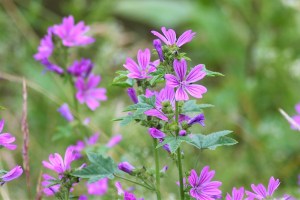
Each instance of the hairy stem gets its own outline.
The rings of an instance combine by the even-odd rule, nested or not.
[[[157,200],[161,200],[160,185],[160,173],[159,162],[158,149],[156,147],[157,145],[157,141],[154,137],[153,139],[153,148],[155,160],[155,170],[156,186],[156,190]]]
[[[148,189],[149,190],[154,191],[154,188],[152,188],[148,186],[138,182],[128,179],[124,177],[119,176],[115,174],[113,175],[118,178],[119,178],[132,183],[143,187]]]
[[[177,150],[177,154],[178,170],[179,177],[180,189],[180,199],[183,200],[184,200],[184,195],[183,178],[182,166],[181,157],[181,153],[180,146]],[[179,118],[178,103],[179,102],[175,101],[175,119],[177,124],[179,124]],[[179,134],[179,129],[177,129],[176,132],[176,136],[180,135]]]

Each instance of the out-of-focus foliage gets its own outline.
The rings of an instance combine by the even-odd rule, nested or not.
[[[271,175],[281,180],[280,191],[297,196],[297,175],[300,171],[300,135],[290,129],[289,125],[278,111],[279,106],[293,115],[295,104],[300,101],[299,87],[300,83],[300,3],[296,0],[275,0],[269,1],[251,0],[158,1],[108,0],[100,1],[16,0],[2,0],[0,10],[0,89],[1,93],[0,104],[7,110],[0,110],[0,118],[6,118],[6,128],[16,136],[19,146],[17,151],[1,154],[1,163],[8,163],[6,167],[12,167],[17,161],[21,162],[21,151],[22,135],[20,126],[22,105],[21,77],[28,79],[29,92],[28,103],[28,115],[30,135],[31,194],[35,194],[35,189],[42,166],[41,161],[46,159],[50,152],[63,152],[66,146],[74,143],[78,138],[82,137],[81,133],[73,133],[65,140],[56,141],[50,140],[58,130],[54,127],[65,127],[67,123],[63,121],[56,110],[64,102],[71,100],[71,88],[66,88],[60,80],[51,73],[43,73],[43,67],[32,59],[40,39],[46,32],[47,27],[60,22],[62,17],[71,14],[75,16],[76,21],[83,20],[91,26],[93,35],[98,40],[91,47],[79,50],[85,55],[91,58],[97,64],[95,69],[102,77],[101,85],[107,87],[109,101],[103,103],[96,113],[92,113],[95,132],[101,130],[101,141],[106,142],[110,134],[122,133],[125,139],[112,155],[116,161],[127,159],[136,165],[148,166],[154,161],[147,159],[153,153],[144,147],[150,144],[150,139],[144,129],[131,125],[120,128],[118,123],[110,120],[121,116],[121,111],[129,102],[124,90],[111,85],[116,70],[121,70],[127,56],[135,57],[137,49],[151,45],[153,37],[149,31],[164,26],[175,29],[179,34],[188,28],[198,33],[193,41],[184,46],[184,50],[189,51],[193,64],[204,63],[209,70],[222,72],[224,77],[206,78],[203,84],[208,88],[208,92],[200,102],[216,105],[205,110],[206,128],[195,128],[195,132],[207,133],[225,129],[233,130],[235,138],[240,143],[232,147],[222,147],[212,151],[201,151],[189,147],[185,148],[184,170],[199,169],[205,165],[209,165],[216,170],[216,178],[224,182],[222,188],[226,192],[234,186],[244,186],[249,190],[251,183],[266,183]],[[1,190],[2,197],[8,192],[12,199],[19,199],[26,194],[24,177],[19,181],[13,181]],[[164,195],[177,190],[177,171],[171,168],[166,174],[170,177],[162,182]],[[161,160],[170,164],[172,159],[163,159],[168,156],[163,152]]]

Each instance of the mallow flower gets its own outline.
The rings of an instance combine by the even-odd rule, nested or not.
[[[118,195],[121,196],[123,195],[124,196],[124,200],[145,200],[142,198],[136,198],[136,196],[132,193],[123,189],[121,183],[119,182],[115,182],[115,186],[117,190]]]
[[[47,174],[44,174],[42,175],[43,179],[42,183],[41,183],[43,187],[43,191],[46,196],[52,196],[59,191],[60,185],[60,184],[52,185],[54,183],[52,181],[56,180],[55,178]],[[50,185],[51,185],[53,186],[47,187]]]
[[[97,87],[100,82],[101,78],[102,77],[91,74],[86,80],[84,78],[80,77],[76,80],[75,86],[77,89],[76,97],[77,99],[81,104],[86,103],[89,108],[94,111],[100,104],[99,101],[104,101],[107,99],[106,94],[106,89],[104,88],[97,88]]]
[[[0,176],[0,185],[2,185],[7,182],[11,181],[18,178],[22,175],[23,171],[22,167],[21,166],[17,166],[15,167],[9,171]]]
[[[47,35],[43,36],[45,37],[41,39],[40,44],[38,48],[38,52],[34,55],[35,60],[40,61],[46,59],[48,59],[52,54],[54,48],[54,44],[52,40],[52,27],[50,27],[49,26]]]
[[[173,88],[177,88],[175,95],[175,99],[178,101],[187,100],[189,100],[188,93],[194,97],[197,98],[202,98],[202,94],[206,93],[208,91],[207,90],[204,86],[196,84],[192,84],[204,78],[207,72],[203,71],[204,65],[200,64],[191,69],[191,70],[187,76],[186,77],[187,69],[187,63],[185,59],[181,59],[180,61],[175,59],[173,65],[173,66],[176,76],[172,74],[167,74],[165,75],[166,83],[167,86]]]
[[[74,118],[71,112],[67,103],[65,103],[57,110],[68,122],[72,122],[74,119]]]
[[[49,162],[47,161],[42,161],[43,166],[58,173],[60,175],[67,171],[71,169],[71,163],[75,160],[76,156],[75,158],[74,148],[70,146],[70,147],[67,148],[65,153],[64,160],[61,155],[57,153],[49,155]]]
[[[90,59],[83,58],[80,60],[75,60],[71,66],[69,66],[67,70],[68,72],[69,73],[76,77],[81,77],[85,78],[88,77],[88,76],[92,70],[94,65]]]
[[[202,199],[210,200],[214,200],[216,196],[220,196],[222,192],[219,188],[222,184],[221,182],[217,181],[211,181],[215,174],[215,170],[209,170],[209,166],[205,166],[200,173],[199,178],[195,169],[191,170],[190,176],[188,177],[188,181],[191,188],[189,192],[190,196],[198,200],[204,200]]]
[[[296,124],[295,125],[291,124],[291,128],[295,130],[296,130],[300,129],[296,127],[296,125],[297,123],[300,128],[300,103],[298,103],[295,107],[295,109],[297,113],[297,115],[293,116],[292,117],[292,118]]]
[[[86,185],[88,190],[88,194],[92,195],[101,196],[105,195],[107,193],[108,189],[108,178],[105,178],[101,179],[95,182],[91,183],[87,183]]]
[[[78,22],[80,23],[75,24],[74,17],[70,15],[70,16],[63,18],[62,24],[56,25],[53,26],[53,34],[59,37],[62,41],[63,45],[69,47],[78,46],[82,46],[87,45],[92,43],[96,40],[95,39],[86,35],[90,28],[87,25],[86,27],[83,21]]]
[[[272,197],[274,192],[276,191],[280,184],[280,183],[279,179],[275,179],[274,177],[271,177],[269,181],[268,187],[266,190],[266,188],[263,184],[259,184],[257,185],[251,184],[251,187],[253,191],[254,192],[246,191],[247,199],[248,200],[252,200],[256,199],[261,200],[263,199]],[[285,199],[287,198],[283,198],[283,200]]]
[[[14,150],[18,147],[17,146],[16,144],[12,144],[14,141],[15,143],[15,137],[9,133],[2,133],[3,127],[4,129],[5,121],[3,120],[4,119],[0,120],[0,147],[3,147],[10,150]]]
[[[180,47],[185,44],[191,41],[195,35],[196,33],[191,30],[188,30],[183,33],[177,40],[176,36],[176,32],[172,29],[167,29],[164,27],[162,27],[161,30],[163,34],[163,35],[160,33],[156,31],[152,30],[151,33],[156,36],[161,40],[167,45],[170,46],[175,45],[179,47]]]
[[[232,191],[232,195],[231,195],[227,193],[227,194],[225,199],[228,200],[243,200],[245,191],[243,187],[239,188],[238,189],[234,187]]]
[[[137,64],[132,58],[128,58],[127,57],[126,62],[123,66],[129,71],[129,74],[127,76],[128,78],[137,79],[144,79],[151,78],[151,76],[149,74],[157,70],[156,69],[156,68],[159,64],[159,60],[157,60],[153,62],[150,61],[151,57],[151,53],[149,49],[147,47],[143,52],[141,49],[138,51],[137,58]]]
[[[119,170],[120,170],[126,173],[131,174],[135,168],[136,167],[132,166],[129,162],[122,162],[118,164],[118,166]]]

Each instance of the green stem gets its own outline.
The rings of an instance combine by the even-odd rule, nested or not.
[[[154,137],[153,139],[153,146],[155,161],[155,170],[156,174],[155,172],[156,182],[156,190],[157,200],[161,200],[160,185],[160,173],[159,162],[158,149],[156,148],[157,144],[157,141]]]
[[[177,150],[177,154],[178,168],[179,179],[180,187],[180,199],[183,200],[184,200],[184,194],[183,179],[182,164],[181,157],[181,153],[180,146]],[[178,103],[179,102],[175,101],[175,119],[178,126],[179,124],[178,118],[179,119]],[[179,127],[176,131],[176,136],[180,135],[179,134]]]
[[[125,180],[134,184],[139,185],[143,187],[153,191],[154,189],[141,183],[128,179],[124,177],[119,176],[115,174],[114,175],[115,177]]]

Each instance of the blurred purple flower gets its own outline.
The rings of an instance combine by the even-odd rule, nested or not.
[[[14,141],[15,143],[15,137],[9,133],[2,133],[3,127],[4,129],[5,122],[4,120],[0,120],[0,148],[1,146],[6,148],[10,150],[14,150],[18,147],[17,146],[16,144],[12,144]]]
[[[136,196],[132,193],[125,191],[124,198],[124,200],[145,200],[142,198],[136,198]]]
[[[187,76],[186,77],[187,67],[187,63],[185,59],[182,59],[179,61],[175,59],[173,65],[176,76],[175,76],[171,74],[166,74],[165,77],[166,81],[166,85],[172,88],[178,88],[176,91],[175,95],[175,99],[178,101],[185,100],[189,100],[188,94],[185,92],[187,92],[191,95],[196,98],[202,98],[202,94],[206,93],[208,91],[207,90],[204,86],[195,84],[192,84],[202,79],[206,74],[203,70],[203,66],[204,65],[200,64],[196,66],[192,69],[191,70]]]
[[[88,146],[89,145],[95,145],[97,142],[99,138],[100,134],[98,132],[94,133],[91,137],[88,138],[86,142]]]
[[[8,182],[18,178],[22,175],[23,171],[22,167],[21,166],[17,166],[15,167],[9,171],[5,173],[5,174],[0,177],[0,185],[2,185],[6,182]]]
[[[180,130],[179,133],[180,136],[184,136],[187,135],[187,131],[185,130]]]
[[[83,157],[81,154],[82,151],[85,147],[85,143],[83,141],[79,140],[75,145],[71,145],[68,147],[73,148],[74,152],[74,159],[77,160]]]
[[[190,196],[196,199],[199,200],[205,199],[210,200],[216,199],[212,197],[221,195],[222,191],[218,188],[223,184],[221,182],[217,181],[211,181],[215,174],[214,170],[209,171],[209,166],[205,166],[202,170],[199,177],[198,176],[195,170],[191,170],[190,176],[188,178],[189,183],[192,188],[190,190]]]
[[[295,109],[297,113],[297,115],[293,116],[292,117],[292,118],[296,124],[295,125],[291,124],[291,128],[295,130],[299,130],[298,126],[297,128],[296,125],[297,123],[300,127],[300,103],[298,103],[295,107]]]
[[[166,173],[167,169],[168,171],[168,166],[166,165],[159,171],[162,173]]]
[[[86,184],[88,189],[88,194],[93,195],[102,196],[106,194],[108,190],[108,178],[104,178],[102,179],[101,179],[97,181],[92,183],[88,183]]]
[[[86,81],[81,77],[78,78],[75,84],[76,89],[77,87],[77,92],[76,97],[81,104],[86,103],[89,108],[94,111],[100,104],[98,101],[103,101],[107,100],[106,93],[106,89],[104,88],[96,88],[99,83],[102,77],[91,74],[87,79]]]
[[[49,155],[49,159],[50,163],[46,161],[43,161],[42,163],[44,167],[54,171],[58,173],[58,174],[62,174],[66,171],[70,170],[71,168],[71,163],[75,160],[76,156],[75,158],[74,148],[70,146],[70,147],[67,148],[65,154],[64,159],[62,159],[61,155],[57,153]]]
[[[163,149],[165,149],[168,153],[172,153],[171,152],[169,144],[165,144],[164,146],[163,144]],[[162,138],[160,140],[159,138],[159,143],[161,143],[165,140]]]
[[[131,174],[135,168],[136,167],[132,166],[129,162],[122,162],[118,164],[118,168],[122,171],[126,173]]]
[[[165,137],[166,136],[165,133],[164,133],[161,131],[155,128],[150,128],[149,127],[148,132],[152,138],[160,139]]]
[[[53,33],[61,39],[64,46],[70,47],[75,46],[80,46],[87,45],[94,42],[95,40],[94,38],[84,35],[89,31],[89,27],[85,25],[83,21],[81,21],[77,24],[75,24],[73,16],[70,16],[63,18],[62,24],[56,25],[53,26]]]
[[[88,197],[85,195],[80,195],[78,198],[78,200],[88,200]]]
[[[60,67],[57,65],[52,63],[47,59],[43,59],[40,61],[43,66],[44,64],[45,70],[46,70],[54,72],[60,75],[64,73],[64,70]]]
[[[67,103],[64,103],[58,110],[58,111],[67,121],[71,122],[75,119],[74,118],[71,112]]]
[[[126,64],[122,65],[129,71],[128,78],[137,79],[142,79],[151,78],[151,76],[149,74],[155,71],[156,71],[156,67],[159,63],[159,60],[153,61],[155,62],[150,62],[151,54],[149,49],[148,48],[143,51],[141,50],[138,51],[137,58],[138,64],[132,59],[131,58],[127,58],[126,60]]]
[[[192,126],[194,124],[199,124],[203,126],[204,127],[205,125],[204,120],[205,122],[205,118],[203,113],[200,114],[194,117],[188,121],[188,125]]]
[[[227,193],[226,198],[226,200],[243,200],[245,191],[244,192],[244,188],[242,187],[238,189],[237,189],[234,187],[232,191],[232,195],[231,195]]]
[[[52,196],[59,191],[60,185],[61,184],[57,184],[49,187],[48,186],[53,184],[52,180],[56,180],[55,178],[47,174],[43,174],[42,176],[44,180],[41,182],[43,183],[41,183],[44,188],[43,189],[44,194],[47,196]]]
[[[75,60],[72,65],[68,67],[67,71],[71,74],[76,77],[81,77],[85,78],[88,77],[88,76],[92,70],[93,66],[94,66],[90,59],[81,58],[83,59],[79,60],[81,61]]]
[[[160,62],[163,62],[164,61],[164,57],[162,47],[161,41],[159,39],[155,39],[154,41],[153,39],[153,45],[156,50],[160,60]]]
[[[52,27],[50,27],[49,26],[47,35],[43,36],[45,37],[41,39],[40,44],[38,48],[38,52],[34,55],[35,60],[40,61],[45,60],[43,59],[48,59],[51,55],[53,51],[54,47],[54,45],[52,39]]]
[[[179,48],[180,47],[185,44],[191,41],[195,35],[196,33],[191,30],[188,30],[183,33],[177,40],[176,36],[176,32],[172,29],[168,29],[168,30],[164,27],[162,27],[161,30],[163,34],[163,35],[156,31],[151,31],[152,34],[156,36],[161,40],[167,45],[171,46],[176,44]]]
[[[119,143],[122,139],[122,135],[118,134],[118,135],[113,136],[106,145],[106,147],[111,148]]]
[[[134,104],[138,103],[138,100],[135,89],[133,88],[128,88],[127,93],[130,98]]]
[[[256,186],[253,184],[251,184],[251,187],[254,192],[246,191],[247,199],[248,200],[252,200],[256,199],[261,200],[267,198],[272,197],[273,194],[280,184],[279,178],[275,180],[274,177],[271,177],[269,181],[268,187],[267,190],[263,184],[259,184]]]
[[[148,115],[149,116],[153,116],[165,121],[168,121],[168,117],[164,114],[162,110],[163,106],[163,102],[169,102],[174,110],[175,98],[174,98],[175,96],[174,89],[167,86],[166,87],[162,89],[158,92],[154,92],[147,90],[146,93],[146,97],[148,98],[154,95],[155,95],[156,98],[155,107],[154,109],[151,109],[144,112],[144,114]]]

